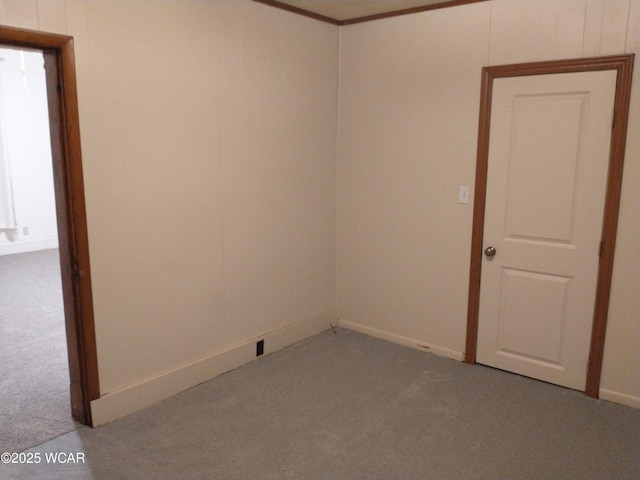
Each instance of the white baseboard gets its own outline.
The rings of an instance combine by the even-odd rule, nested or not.
[[[461,361],[464,359],[464,353],[442,347],[395,334],[356,323],[340,319],[338,325],[344,328],[360,332],[365,334],[384,339],[388,341],[406,346],[424,351],[429,351],[435,354]],[[600,388],[599,395],[599,399],[631,407],[636,409],[640,409],[640,397],[638,397]]]
[[[600,399],[620,404],[631,407],[636,409],[640,409],[640,397],[624,394],[617,392],[605,389],[600,389],[599,394]]]
[[[126,416],[147,407],[257,359],[256,354],[256,342],[264,339],[264,356],[331,328],[329,322],[336,324],[336,310],[332,309],[308,317],[276,330],[246,341],[223,351],[219,352],[117,391],[106,393],[98,399],[91,401],[91,411],[94,428]]]
[[[26,239],[22,238],[13,242],[0,242],[0,256],[22,253],[48,249],[55,249],[59,247],[57,235],[52,237],[48,237],[33,239]]]
[[[463,360],[463,353],[454,350],[413,339],[370,327],[350,321],[340,319],[337,324],[341,327],[356,331],[392,342],[416,349],[433,353],[437,355],[461,361]]]
[[[256,341],[264,339],[264,353],[267,355],[330,328],[329,323],[399,344],[460,361],[463,361],[463,353],[345,320],[336,321],[336,312],[332,309],[309,317],[276,330],[254,338],[225,350],[164,373],[118,391],[108,393],[90,403],[94,427],[100,426],[138,411],[222,374],[256,360]],[[604,389],[600,389],[600,399],[640,409],[640,398]]]

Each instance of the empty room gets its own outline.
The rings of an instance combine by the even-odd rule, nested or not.
[[[58,277],[66,342],[54,353],[64,355],[68,421],[51,433],[46,409],[28,418],[42,423],[41,438],[2,446],[1,478],[240,478],[568,478],[637,478],[640,474],[640,163],[640,76],[634,73],[634,55],[640,51],[640,0],[295,0],[0,0],[0,48],[13,52],[0,67],[13,72],[22,92],[33,91],[28,60],[37,53],[46,95],[53,191],[57,251],[45,245],[57,266],[38,267]],[[17,200],[23,161],[13,157],[11,94],[2,91],[0,123],[0,246],[4,263],[19,259],[12,247],[37,231],[7,199]],[[9,327],[0,319],[3,364],[15,359],[17,331],[44,328],[21,316],[22,293],[1,262],[0,302],[18,319]],[[18,402],[47,401],[49,393],[29,366],[10,383],[33,391]],[[0,407],[2,432],[19,426],[18,405]],[[39,348],[38,367],[55,375],[48,349]]]

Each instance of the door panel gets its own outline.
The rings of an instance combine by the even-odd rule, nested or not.
[[[586,107],[585,102],[588,98],[583,92],[564,95],[516,95],[513,99],[512,126],[510,142],[511,157],[509,161],[507,218],[505,236],[509,238],[564,242],[570,242],[575,188],[575,179],[580,143],[580,120]],[[545,195],[536,195],[542,185]]]
[[[498,350],[502,354],[535,362],[558,366],[562,364],[561,354],[562,328],[569,278],[561,276],[504,268],[502,272],[501,285],[502,290],[501,309],[499,313]],[[521,317],[519,322],[508,321],[508,320]]]
[[[584,391],[593,316],[610,142],[616,79],[615,70],[500,78],[494,81],[490,133],[483,246],[493,245],[498,253],[493,257],[484,257],[481,276],[477,353],[477,362]]]

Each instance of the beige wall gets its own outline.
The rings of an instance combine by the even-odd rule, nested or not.
[[[485,4],[468,7],[459,7],[350,26],[341,30],[341,63],[338,182],[338,301],[340,320],[348,320],[461,353],[464,340],[472,211],[470,205],[458,205],[458,186],[473,184],[481,68],[487,61],[489,10]]]
[[[472,205],[458,204],[458,187],[474,183],[481,66],[488,65],[639,52],[640,1],[634,0],[494,0],[482,3],[350,26],[341,30],[338,191],[338,310],[342,323],[408,343],[420,344],[455,358],[462,358],[465,339]],[[640,85],[635,75],[617,249],[602,381],[602,397],[640,407],[640,306],[637,293],[640,289],[640,220],[639,212],[640,168]]]
[[[323,313],[335,321],[335,177],[337,102],[338,34],[337,27],[247,1],[75,1],[0,0],[0,24],[74,35],[75,39],[82,143],[100,381],[102,396],[137,385],[258,337]],[[202,376],[178,381],[185,389]]]

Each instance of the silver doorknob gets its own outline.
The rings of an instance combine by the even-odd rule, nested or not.
[[[484,250],[484,254],[488,257],[490,258],[496,255],[497,251],[493,246],[489,246]]]

